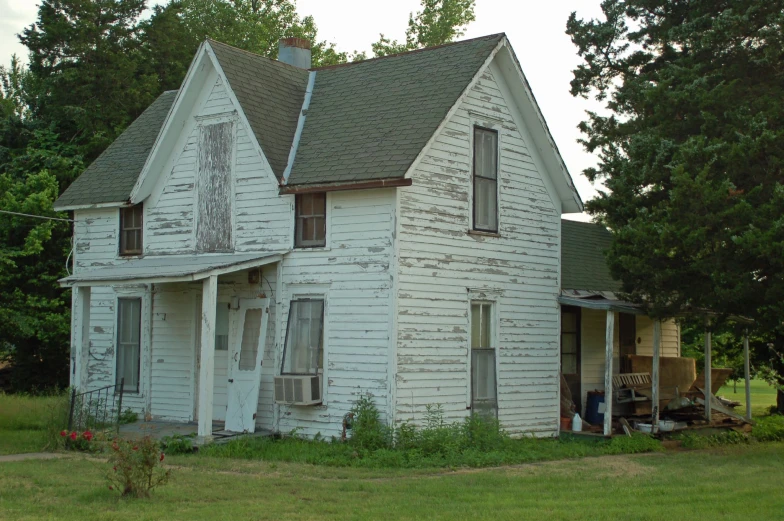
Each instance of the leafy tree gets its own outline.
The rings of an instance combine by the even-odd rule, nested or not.
[[[780,66],[784,61],[784,0],[719,0],[686,2],[678,0],[603,0],[601,20],[581,20],[572,12],[566,27],[584,62],[575,69],[570,91],[573,95],[607,100],[608,114],[590,113],[580,127],[585,136],[583,143],[588,152],[599,152],[599,165],[584,172],[591,181],[603,181],[608,190],[586,204],[588,211],[611,229],[614,239],[607,258],[613,275],[621,280],[626,297],[647,307],[654,316],[674,316],[683,312],[711,309],[721,314],[713,323],[718,327],[734,314],[755,318],[763,357],[768,355],[767,342],[780,346],[784,308],[784,191],[782,169],[784,158],[784,83]]]
[[[428,47],[440,45],[450,42],[464,34],[466,26],[475,19],[474,9],[476,0],[421,0],[422,11],[415,13],[410,13],[405,42],[390,40],[381,34],[379,40],[372,45],[372,50],[377,57]]]
[[[13,365],[12,384],[15,390],[29,391],[68,386],[68,356],[70,308],[70,293],[59,288],[57,280],[67,274],[65,267],[70,248],[71,227],[68,222],[39,219],[0,213],[0,303],[0,357]],[[62,144],[58,136],[49,130],[28,130],[28,144],[21,150],[13,150],[8,161],[0,163],[0,210],[29,214],[63,218],[67,215],[55,213],[52,206],[59,193],[78,176],[84,166],[73,145]]]

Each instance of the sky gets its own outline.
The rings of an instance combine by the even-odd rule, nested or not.
[[[576,11],[580,18],[600,17],[599,0],[550,0],[545,2],[528,0],[476,0],[476,21],[469,25],[463,39],[503,32],[508,36],[583,202],[596,196],[596,188],[581,174],[585,168],[595,165],[596,158],[586,152],[577,141],[582,136],[576,126],[585,118],[585,110],[599,111],[601,107],[596,101],[572,97],[569,93],[572,71],[581,61],[565,29],[570,12]],[[303,16],[312,14],[319,29],[319,39],[334,43],[340,51],[370,51],[370,46],[382,32],[388,38],[403,40],[409,14],[421,8],[419,0],[297,0],[298,11]],[[0,64],[8,65],[14,52],[24,59],[27,50],[18,41],[17,34],[36,20],[38,2],[34,0],[0,0]],[[165,3],[165,0],[148,0],[150,4]]]

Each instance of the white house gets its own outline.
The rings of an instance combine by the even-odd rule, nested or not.
[[[561,318],[561,213],[581,211],[582,204],[505,35],[499,34],[387,57],[331,67],[311,69],[308,41],[282,40],[279,62],[208,40],[200,46],[180,90],[164,93],[75,181],[56,203],[56,209],[74,211],[74,273],[60,282],[73,288],[72,384],[84,390],[124,382],[124,403],[154,419],[198,423],[199,435],[210,436],[214,421],[223,421],[227,430],[339,434],[343,418],[359,395],[370,392],[388,421],[420,420],[428,404],[441,404],[449,421],[482,410],[496,415],[507,431],[547,436],[558,433]]]

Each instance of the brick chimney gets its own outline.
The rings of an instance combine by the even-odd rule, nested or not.
[[[279,42],[279,48],[278,61],[304,69],[309,69],[311,66],[311,43],[305,39],[294,37],[281,39]]]

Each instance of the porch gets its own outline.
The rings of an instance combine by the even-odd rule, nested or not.
[[[603,397],[601,405],[601,432],[604,436],[631,431],[634,427],[625,418],[636,417],[641,430],[654,433],[679,427],[697,428],[725,426],[740,426],[751,422],[748,336],[743,338],[745,366],[746,404],[746,417],[738,415],[713,395],[727,377],[711,366],[711,334],[707,326],[705,338],[705,371],[695,376],[694,359],[680,358],[679,337],[676,352],[663,339],[663,324],[661,320],[647,318],[638,306],[616,299],[611,292],[582,292],[570,290],[558,297],[563,310],[576,310],[579,317],[591,316],[603,323],[604,331],[601,345],[588,346],[588,351],[578,350],[584,347],[578,340],[575,358],[580,362],[583,355],[602,355],[603,360],[593,368],[601,370],[601,380],[589,381]],[[638,325],[643,317],[651,322],[650,341],[650,356],[629,351],[628,329],[619,323],[625,317],[634,317]],[[633,332],[631,339],[632,347],[643,344],[642,337]],[[565,344],[568,357],[570,349],[562,331],[562,358]],[[564,378],[565,393],[571,393],[571,384]],[[580,403],[586,394],[580,389]],[[587,330],[583,327],[577,327],[580,334]],[[648,410],[640,410],[646,403]],[[579,374],[586,376],[585,368]],[[660,422],[666,416],[669,421]]]
[[[275,355],[275,306],[269,304],[277,286],[277,273],[282,254],[251,254],[170,256],[136,258],[114,266],[81,271],[60,282],[73,288],[71,385],[85,390],[125,378],[124,405],[138,412],[145,421],[125,426],[120,430],[130,435],[142,435],[145,431],[159,436],[196,433],[201,441],[225,437],[229,432],[253,432],[258,426],[269,433],[272,423],[272,378],[262,381],[262,367],[272,372],[274,359],[264,360]]]

